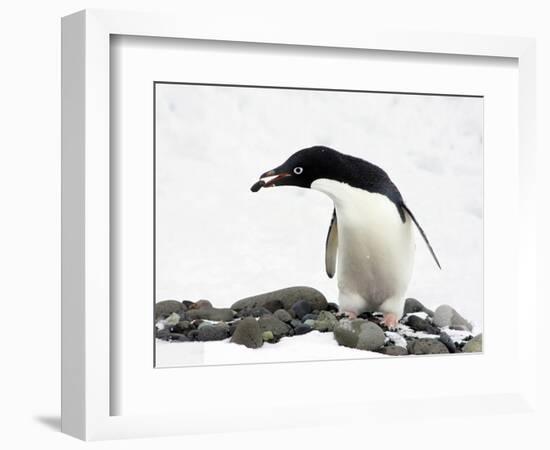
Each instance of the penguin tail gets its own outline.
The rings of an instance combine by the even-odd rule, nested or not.
[[[401,203],[402,208],[405,210],[412,220],[416,226],[424,240],[435,262],[439,268],[441,270],[441,266],[437,257],[423,229],[416,219],[414,215],[410,209],[404,204],[406,203]]]

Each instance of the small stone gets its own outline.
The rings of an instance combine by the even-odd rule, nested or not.
[[[319,314],[317,319],[314,324],[314,328],[319,331],[324,332],[329,331],[333,331],[338,322],[336,316],[330,312],[326,311],[321,311]]]
[[[339,306],[335,303],[331,302],[330,301],[325,309],[325,310],[330,312],[337,313],[339,312]]]
[[[449,353],[449,351],[445,344],[443,344],[440,340],[436,339],[428,338],[420,338],[420,339],[409,341],[407,350],[411,354],[421,355],[428,354],[442,354]]]
[[[352,348],[356,348],[357,343],[358,339],[358,335],[357,331],[353,329],[351,322],[347,319],[342,319],[334,329],[334,336],[338,344],[344,346]]]
[[[403,347],[395,345],[391,345],[393,346],[386,346],[376,350],[376,352],[387,355],[394,356],[400,356],[407,355],[408,353],[407,349]]]
[[[434,316],[434,312],[424,306],[421,302],[416,299],[412,298],[407,298],[405,302],[404,310],[403,315],[405,315],[420,312],[425,312],[428,316],[432,317]]]
[[[159,339],[168,340],[168,338],[170,334],[170,330],[165,328],[161,329],[156,329],[156,337]]]
[[[300,323],[300,325],[294,329],[294,334],[297,335],[301,335],[306,334],[312,331],[312,328],[309,326],[305,324]]]
[[[215,321],[223,321],[227,322],[233,320],[234,316],[234,312],[230,309],[226,308],[202,308],[198,309],[192,309],[186,312],[186,316],[191,320],[199,319]]]
[[[441,328],[448,327],[452,329],[468,331],[472,331],[472,325],[465,319],[455,310],[451,306],[447,305],[440,305],[436,310],[434,314],[433,320],[434,324]]]
[[[262,333],[262,337],[264,341],[270,341],[274,339],[274,336],[272,332],[268,330],[269,331],[265,331]]]
[[[288,331],[290,330],[290,326],[285,323],[274,316],[272,315],[261,317],[258,321],[258,325],[262,331],[268,331],[272,332],[275,338],[279,338],[287,335]]]
[[[298,318],[302,319],[304,316],[312,312],[313,311],[313,307],[312,306],[308,301],[304,300],[301,300],[293,304],[291,309],[292,309]]]
[[[225,339],[228,337],[228,331],[226,328],[214,325],[208,325],[200,327],[199,326],[197,339],[200,341],[217,341]]]
[[[303,324],[300,320],[296,319],[292,319],[290,323],[290,325],[294,328],[296,328],[302,325]]]
[[[376,323],[367,321],[361,325],[360,331],[356,347],[357,349],[371,351],[376,350],[380,348],[384,345],[385,341],[385,336],[384,331]]]
[[[164,321],[165,326],[170,327],[172,327],[178,324],[180,320],[180,316],[179,314],[174,312],[175,313],[171,313]]]
[[[184,309],[185,310],[186,310],[190,309],[193,304],[194,306],[194,302],[188,300],[184,300],[181,302]]]
[[[316,322],[312,319],[309,319],[303,322],[303,323],[308,326],[312,328],[314,327],[315,323]]]
[[[268,302],[274,300],[278,300],[283,304],[283,309],[290,310],[295,303],[301,300],[306,300],[312,305],[313,309],[324,310],[328,304],[323,294],[314,288],[302,286],[296,286],[265,293],[242,299],[234,303],[230,308],[238,312],[247,307],[263,306]]]
[[[281,301],[277,299],[272,299],[274,300],[269,300],[264,303],[263,307],[268,310],[269,310],[270,313],[274,313],[276,311],[280,309],[284,309],[284,305]]]
[[[456,346],[454,342],[448,334],[444,332],[441,332],[439,339],[442,343],[446,346],[450,353],[455,353],[458,351]]]
[[[432,325],[426,320],[419,317],[415,315],[411,315],[407,317],[407,325],[416,331],[421,331],[430,334],[439,335],[441,331],[436,327]]]
[[[178,333],[170,333],[168,337],[168,340],[173,341],[183,342],[187,342],[191,340],[184,334]]]
[[[182,303],[178,301],[174,300],[165,300],[155,304],[155,321],[160,320],[158,319],[163,319],[169,316],[173,313],[178,313],[182,311]]]
[[[191,323],[189,321],[185,320],[181,320],[174,326],[173,331],[177,333],[186,333],[192,329]]]
[[[262,331],[256,319],[249,317],[240,320],[231,338],[231,342],[255,349],[261,347],[263,344]]]
[[[282,309],[279,309],[275,311],[273,315],[280,320],[286,323],[288,323],[292,321],[292,317],[291,316],[286,310]]]
[[[199,331],[196,329],[192,329],[194,330],[189,331],[187,335],[190,340],[194,341],[198,340],[198,335]]]
[[[482,334],[478,334],[466,343],[463,348],[463,351],[469,353],[477,353],[482,352],[482,344],[483,339]]]

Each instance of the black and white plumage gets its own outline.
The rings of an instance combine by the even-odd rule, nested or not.
[[[373,164],[354,156],[346,155],[327,147],[317,146],[295,152],[280,166],[261,175],[260,179],[251,190],[256,191],[262,187],[293,186],[313,189],[324,193],[333,200],[334,208],[326,243],[325,265],[328,277],[337,275],[340,307],[353,316],[365,311],[378,311],[384,313],[385,323],[392,328],[403,313],[406,290],[411,278],[414,261],[415,246],[414,239],[414,223],[426,243],[436,263],[440,267],[439,262],[423,230],[403,199],[399,191],[384,170]]]

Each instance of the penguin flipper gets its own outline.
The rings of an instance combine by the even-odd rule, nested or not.
[[[424,240],[427,246],[439,269],[441,269],[441,266],[437,257],[427,237],[427,236],[422,228],[409,208],[403,203],[401,203],[401,207],[405,210],[412,220],[416,226]]]
[[[336,212],[334,208],[331,221],[326,240],[326,244],[325,261],[326,272],[329,278],[333,278],[335,273],[337,252],[338,243],[337,220]]]

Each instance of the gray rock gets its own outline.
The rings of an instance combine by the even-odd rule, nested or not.
[[[165,320],[164,318],[164,322],[165,326],[170,327],[172,327],[178,324],[180,320],[180,316],[178,313],[172,312]]]
[[[366,321],[365,323],[361,324],[357,343],[356,348],[362,350],[374,351],[380,348],[384,345],[385,339],[385,335],[383,329],[373,322]]]
[[[198,328],[198,332],[197,339],[199,341],[216,341],[226,339],[228,336],[228,330],[227,328],[215,325],[206,325]]]
[[[315,323],[316,322],[312,319],[307,319],[307,320],[303,322],[306,325],[312,328],[314,327]]]
[[[311,320],[317,320],[318,318],[318,314],[313,313],[309,313],[304,315],[300,318],[302,321]]]
[[[285,323],[274,316],[271,315],[262,317],[258,320],[258,324],[262,332],[268,331],[272,331],[274,338],[279,338],[287,335],[291,327]]]
[[[456,346],[454,342],[448,334],[444,332],[441,332],[439,339],[448,349],[450,353],[455,353],[458,351]]]
[[[213,308],[213,307],[212,303],[208,300],[204,299],[201,299],[194,303],[189,309],[208,309]]]
[[[337,313],[339,312],[339,307],[336,303],[330,302],[327,305],[327,307],[325,309],[330,312]]]
[[[263,343],[262,331],[255,318],[248,317],[239,321],[231,338],[231,342],[251,348],[255,349],[261,347]]]
[[[286,323],[288,323],[292,321],[293,320],[292,317],[286,310],[282,309],[279,309],[275,311],[273,315],[280,320]]]
[[[411,327],[414,331],[420,331],[431,334],[438,335],[441,333],[440,329],[432,325],[426,320],[414,315],[412,315],[407,317],[407,325]]]
[[[264,331],[262,334],[262,339],[265,341],[270,341],[274,339],[274,336],[272,332],[270,331]]]
[[[449,353],[449,351],[445,344],[443,344],[440,340],[431,338],[420,338],[420,339],[409,341],[407,350],[411,354],[421,355],[428,354],[442,354]]]
[[[294,328],[296,328],[302,325],[303,324],[300,320],[296,319],[292,319],[290,323],[290,325]]]
[[[167,340],[171,341],[186,342],[190,341],[190,340],[185,334],[177,333],[170,333]]]
[[[436,326],[441,327],[448,327],[452,329],[471,331],[473,326],[465,319],[455,310],[451,306],[447,305],[440,305],[436,310],[434,314],[433,321]]]
[[[482,334],[479,334],[467,342],[466,343],[463,348],[463,351],[469,353],[477,353],[482,352],[483,337]]]
[[[301,324],[294,329],[294,334],[297,335],[301,335],[309,333],[312,329],[311,327],[305,324]]]
[[[352,348],[356,348],[358,340],[358,330],[354,329],[351,321],[346,319],[342,319],[336,326],[334,330],[334,337],[338,344],[344,346]]]
[[[190,322],[186,320],[181,320],[174,326],[173,331],[177,333],[181,333],[185,334],[193,328]]]
[[[332,313],[328,311],[321,311],[318,316],[314,324],[314,328],[319,331],[324,332],[329,331],[333,331],[338,323],[336,316]]]
[[[403,347],[399,346],[394,345],[390,346],[386,346],[376,350],[376,352],[387,355],[394,356],[398,356],[407,355],[408,353],[407,349]]]
[[[313,309],[321,310],[326,309],[328,304],[323,294],[317,290],[310,287],[300,286],[296,287],[291,287],[261,294],[239,300],[232,305],[231,310],[239,311],[247,307],[265,306],[266,303],[278,299],[286,310],[290,310],[295,303],[301,300],[306,300],[312,305]]]
[[[165,300],[155,304],[155,320],[163,319],[167,317],[174,312],[178,313],[182,312],[182,303],[178,301],[174,300]]]
[[[199,319],[217,321],[229,321],[233,320],[234,316],[234,312],[230,309],[226,308],[203,308],[199,309],[191,309],[186,312],[187,319],[194,320]]]
[[[434,316],[434,312],[424,306],[421,302],[416,299],[412,298],[407,298],[405,302],[404,311],[403,315],[412,314],[410,313],[425,312],[428,316],[432,317]]]

